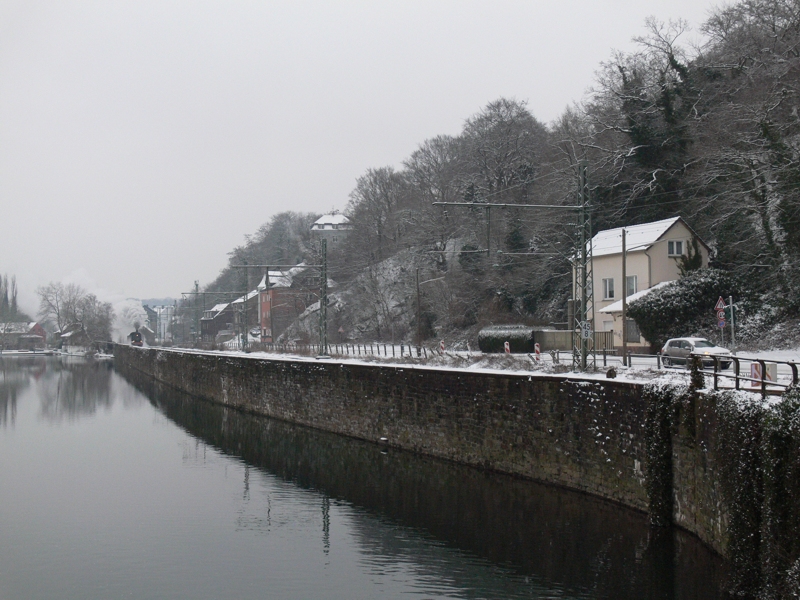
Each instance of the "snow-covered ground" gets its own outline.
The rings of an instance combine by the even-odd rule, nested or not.
[[[259,351],[243,352],[235,348],[219,351],[204,351],[189,349],[171,349],[176,351],[205,353],[228,356],[232,354],[253,359],[318,362],[322,361],[339,364],[367,364],[401,368],[448,370],[485,373],[501,371],[522,376],[555,376],[563,378],[608,379],[611,375],[616,381],[645,382],[657,380],[661,382],[688,383],[689,371],[683,367],[664,368],[658,365],[655,356],[633,356],[632,366],[623,366],[619,356],[606,356],[598,355],[586,372],[573,371],[571,353],[562,352],[555,356],[543,352],[538,360],[533,354],[485,354],[474,351],[451,351],[425,348],[427,356],[417,357],[416,350],[406,345],[373,344],[348,347],[349,355],[342,346],[332,346],[331,357],[320,358],[315,351],[307,348],[296,352],[269,352]],[[749,375],[752,358],[768,361],[791,361],[800,365],[800,348],[793,350],[739,353],[742,360],[740,373],[745,376]],[[791,366],[780,364],[778,368],[778,383],[785,385],[791,383],[792,375]],[[734,387],[733,368],[720,373],[719,381],[720,387]],[[760,392],[760,384],[740,380],[742,390]],[[713,373],[707,372],[706,387],[713,387]],[[778,390],[777,386],[770,389]]]

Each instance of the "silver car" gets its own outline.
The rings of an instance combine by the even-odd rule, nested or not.
[[[718,357],[721,370],[729,368],[732,362],[730,351],[716,345],[704,338],[696,338],[689,337],[671,339],[666,342],[661,351],[663,365],[667,367],[674,365],[687,365],[691,354],[700,354],[704,367],[714,367],[714,357]]]

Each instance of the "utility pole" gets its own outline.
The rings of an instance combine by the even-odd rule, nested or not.
[[[593,294],[591,214],[590,199],[587,176],[587,162],[582,160],[579,164],[578,182],[579,186],[579,213],[578,234],[579,250],[576,257],[578,261],[576,268],[575,313],[575,321],[573,325],[573,367],[578,367],[582,370],[587,370],[590,340],[594,326],[593,314],[594,310]],[[589,306],[590,302],[592,306],[590,315]]]
[[[486,244],[487,252],[487,259],[490,260],[490,253],[491,219],[491,212],[490,214],[491,206],[489,205],[486,206],[487,226],[487,240]]]
[[[196,304],[197,302],[197,296],[199,293],[199,280],[195,280],[194,284],[195,286],[195,290],[194,292],[195,296],[194,300],[195,306],[195,333],[194,340],[195,345],[200,335],[200,323],[201,313],[198,312]]]
[[[273,297],[270,286],[269,269],[265,269],[265,282],[267,295],[269,302],[269,310],[270,336],[270,343],[275,343],[274,332],[274,326],[273,303]]]
[[[320,316],[319,331],[320,349],[319,358],[328,358],[327,327],[327,241],[323,237],[320,241],[322,263],[320,277]]]
[[[249,272],[247,268],[247,260],[242,260],[245,267],[244,271],[245,281],[245,289],[243,297],[242,318],[243,318],[242,325],[242,345],[241,343],[242,350],[246,350],[249,335],[247,318],[248,314],[248,306],[247,308],[249,289]]]
[[[626,264],[626,230],[623,226],[622,231],[622,353],[623,355],[622,360],[623,366],[631,366],[627,364],[627,322],[626,318],[627,300],[627,287]]]
[[[731,320],[731,342],[732,348],[731,348],[734,353],[736,352],[735,331],[735,309],[732,296],[729,296],[729,301]]]
[[[417,310],[416,345],[418,358],[421,353],[421,306],[420,283],[420,276],[419,278],[420,271],[419,266],[416,270],[416,290]]]

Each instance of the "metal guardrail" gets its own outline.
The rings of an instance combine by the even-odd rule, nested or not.
[[[690,356],[698,358],[705,362],[713,360],[714,364],[712,372],[715,390],[726,389],[742,390],[742,382],[750,382],[752,387],[747,391],[759,391],[764,396],[772,394],[781,394],[791,387],[796,386],[800,383],[798,364],[791,361],[772,360],[753,357],[738,356],[722,357],[699,354],[691,354]],[[767,364],[786,365],[791,369],[791,383],[779,382],[776,375],[775,380],[768,379]],[[755,377],[742,375],[742,362],[759,365],[760,377]],[[733,374],[725,373],[721,368],[721,363],[723,361],[732,361],[734,368]],[[734,379],[734,387],[720,386],[720,379]],[[710,373],[704,369],[703,373]]]

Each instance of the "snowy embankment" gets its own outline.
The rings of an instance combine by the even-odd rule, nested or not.
[[[597,356],[593,363],[590,356],[589,369],[582,371],[572,368],[572,355],[566,351],[558,354],[544,353],[537,359],[534,354],[488,354],[472,351],[451,351],[426,348],[424,356],[416,357],[416,350],[406,345],[375,344],[360,346],[357,351],[351,346],[346,354],[342,346],[331,346],[331,357],[319,358],[315,351],[307,347],[293,351],[243,351],[232,348],[222,351],[206,351],[190,349],[172,349],[177,351],[244,356],[255,359],[298,361],[314,361],[323,360],[344,364],[367,364],[397,367],[491,373],[499,371],[528,376],[558,376],[566,378],[597,379],[613,378],[618,381],[645,383],[656,381],[660,383],[688,384],[689,371],[683,367],[663,368],[655,357],[635,356],[630,367],[623,366],[619,356]],[[767,361],[788,361],[800,363],[800,349],[789,351],[770,351],[742,355],[742,376],[748,376],[751,359],[759,358]],[[720,372],[719,383],[721,389],[734,387],[733,368]],[[792,380],[789,366],[781,364],[778,368],[778,383],[788,385]],[[740,381],[741,392],[749,396],[760,391],[760,384]],[[705,384],[707,389],[713,388],[713,372],[706,371]]]
[[[276,352],[254,351],[245,352],[233,349],[209,351],[184,348],[170,348],[171,351],[228,356],[245,356],[252,359],[263,359],[287,361],[325,361],[340,364],[363,364],[396,367],[456,371],[494,373],[500,371],[526,376],[560,376],[566,378],[597,379],[608,379],[611,369],[616,380],[644,383],[660,377],[680,384],[688,381],[688,372],[683,369],[666,370],[657,368],[655,362],[651,365],[636,365],[630,368],[621,366],[618,359],[608,359],[604,367],[602,357],[598,356],[597,365],[584,372],[572,369],[572,355],[564,351],[555,357],[548,353],[542,354],[538,360],[533,354],[486,354],[479,352],[426,350],[427,355],[417,358],[415,349],[410,353],[409,346],[380,345],[381,355],[377,354],[377,344],[369,350],[363,346],[359,350],[365,354],[357,355],[338,354],[332,351],[330,357],[318,357],[315,352]]]

